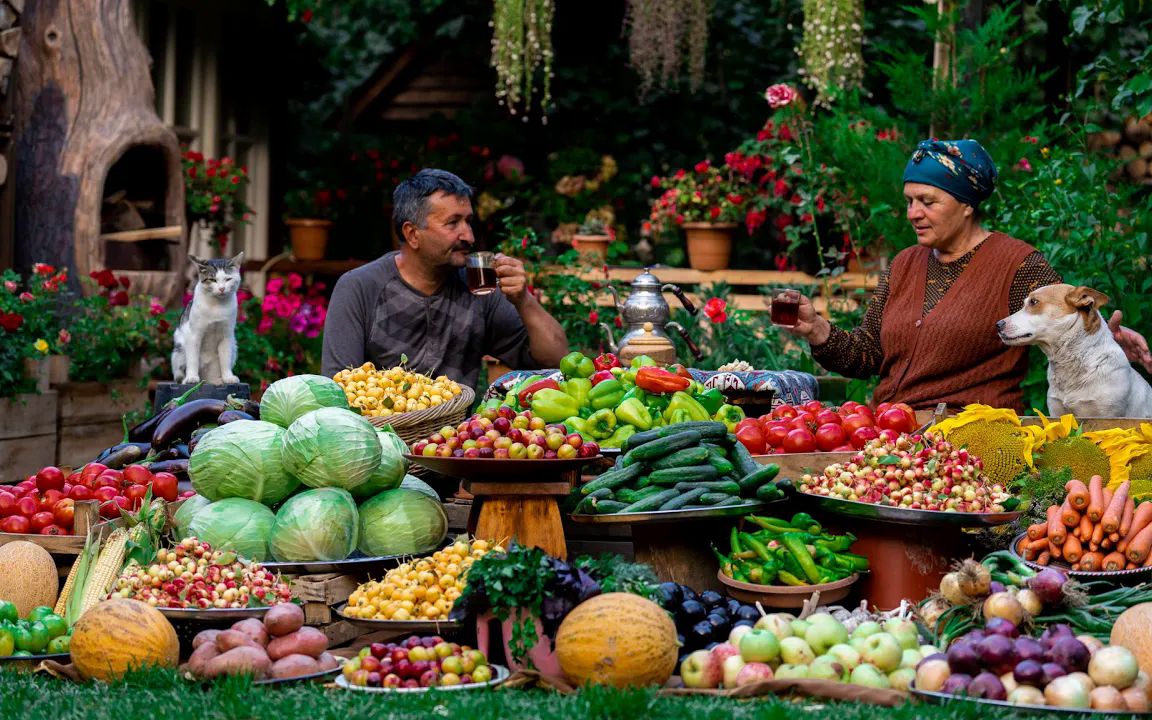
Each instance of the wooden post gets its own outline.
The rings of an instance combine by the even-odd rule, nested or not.
[[[945,27],[937,31],[933,53],[933,88],[938,89],[944,86],[954,84],[953,72],[955,61],[955,24],[949,21]],[[938,14],[941,19],[949,18],[954,9],[954,0],[936,0]],[[937,131],[947,129],[938,127],[934,116],[930,130],[930,137],[936,137]]]

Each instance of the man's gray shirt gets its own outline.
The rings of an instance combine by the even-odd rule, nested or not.
[[[324,328],[322,373],[330,377],[346,367],[357,367],[369,360],[382,370],[399,364],[402,354],[408,357],[407,368],[432,376],[444,375],[475,388],[484,355],[493,355],[512,368],[536,368],[529,350],[528,333],[516,309],[500,291],[483,296],[471,295],[462,273],[453,273],[438,293],[428,296],[405,283],[396,266],[395,250],[368,264],[344,274],[335,285]]]

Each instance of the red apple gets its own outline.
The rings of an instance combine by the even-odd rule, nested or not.
[[[848,437],[842,427],[837,423],[827,423],[819,427],[815,435],[817,448],[822,451],[827,452],[831,451],[836,447],[842,445],[847,441]]]
[[[42,493],[52,489],[62,491],[65,481],[65,474],[57,467],[53,466],[49,466],[41,469],[35,476],[35,481],[37,489]]]
[[[30,520],[31,532],[38,533],[44,528],[55,523],[55,519],[52,512],[42,511],[36,513],[31,516]]]
[[[30,519],[21,515],[13,515],[3,519],[0,523],[0,531],[7,533],[25,534],[29,533],[31,524]]]
[[[863,448],[868,441],[878,438],[880,433],[873,427],[867,426],[856,428],[850,436],[850,442],[853,447],[857,449]]]
[[[804,453],[816,451],[817,446],[815,437],[812,432],[806,429],[794,429],[787,434],[783,443],[783,447],[786,452],[793,453]]]
[[[18,497],[9,492],[5,491],[0,491],[0,518],[11,516],[17,512]]]
[[[17,507],[19,514],[29,519],[39,511],[39,504],[37,499],[30,495],[25,495],[18,500]]]

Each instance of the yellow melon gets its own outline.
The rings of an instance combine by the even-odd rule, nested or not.
[[[618,687],[663,685],[675,669],[678,653],[675,626],[668,613],[651,601],[629,593],[610,593],[591,598],[578,606],[567,615],[557,632],[555,640],[557,660],[565,676],[575,685],[598,684]]]
[[[151,666],[176,667],[178,660],[179,644],[174,628],[157,609],[145,603],[129,599],[113,599],[100,602],[84,613],[74,627],[70,648],[72,660],[78,672],[85,678],[107,681],[120,677],[127,671]]]
[[[1135,655],[1141,670],[1152,676],[1152,603],[1142,603],[1125,610],[1116,620],[1110,633],[1110,644],[1123,646]]]
[[[40,606],[54,606],[59,592],[59,575],[51,555],[40,546],[28,541],[16,541],[0,546],[0,600],[6,600],[15,604],[22,618],[34,608]]]

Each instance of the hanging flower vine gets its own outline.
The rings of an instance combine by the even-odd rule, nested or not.
[[[714,0],[628,0],[626,24],[630,27],[629,42],[630,62],[640,77],[640,95],[642,99],[657,85],[663,88],[669,87],[679,75],[682,65],[686,64],[690,87],[693,92],[699,89],[703,81],[711,12]]]
[[[803,0],[803,39],[797,51],[803,62],[802,75],[806,84],[818,93],[814,104],[828,106],[835,91],[860,87],[863,77],[862,36],[863,9],[862,0]]]
[[[497,72],[496,95],[502,105],[506,105],[513,116],[519,111],[526,113],[531,110],[538,71],[542,76],[542,87],[539,104],[542,113],[545,117],[551,104],[551,87],[553,56],[551,33],[555,8],[554,0],[496,0],[491,25],[493,32],[491,64]]]

